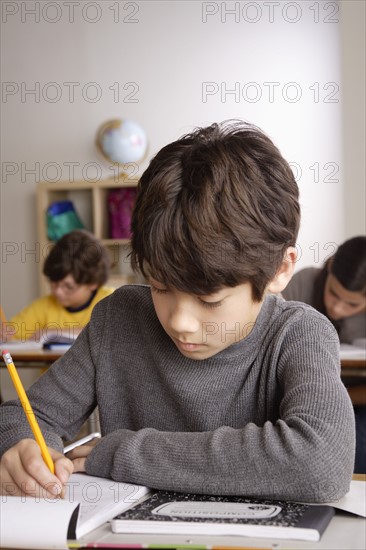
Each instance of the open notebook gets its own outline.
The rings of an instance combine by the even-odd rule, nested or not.
[[[118,483],[112,480],[81,474],[73,474],[68,482],[65,499],[40,499],[20,497],[2,496],[0,503],[0,546],[8,548],[51,549],[68,549],[67,540],[74,540],[81,537],[121,512],[137,503],[140,498],[150,491],[145,487],[123,483]]]
[[[65,336],[55,332],[48,331],[47,335],[38,340],[11,340],[0,345],[11,352],[28,351],[44,349],[48,349],[62,352],[67,350],[74,342],[77,336]]]

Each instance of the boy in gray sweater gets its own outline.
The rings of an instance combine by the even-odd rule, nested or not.
[[[311,307],[277,297],[293,275],[300,216],[297,185],[290,168],[270,139],[253,125],[233,122],[199,129],[160,150],[141,177],[132,223],[132,264],[146,276],[148,284],[122,287],[96,306],[90,322],[70,350],[33,385],[28,394],[55,463],[55,476],[45,466],[18,402],[8,402],[1,406],[1,492],[52,496],[60,493],[71,472],[78,471],[155,488],[175,491],[322,502],[340,498],[348,491],[354,463],[354,418],[351,402],[340,378],[339,341],[331,323]],[[66,457],[62,456],[63,440],[71,440],[97,405],[99,409],[102,438],[97,444],[78,447]]]

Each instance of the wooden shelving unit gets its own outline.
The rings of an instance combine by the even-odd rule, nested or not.
[[[110,252],[113,266],[108,284],[115,287],[139,280],[132,273],[127,256],[129,252],[129,240],[123,239],[111,239],[109,235],[108,212],[107,198],[109,190],[125,187],[136,187],[138,180],[134,179],[107,179],[94,182],[88,182],[84,180],[71,182],[62,181],[53,183],[47,182],[38,183],[37,192],[38,233],[41,255],[41,261],[39,265],[39,283],[41,295],[49,291],[48,284],[42,273],[43,263],[51,244],[47,236],[46,213],[48,206],[57,201],[66,200],[71,200],[78,214],[86,229],[90,231],[103,242]]]

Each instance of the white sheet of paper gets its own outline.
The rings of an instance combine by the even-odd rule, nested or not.
[[[66,498],[72,502],[80,502],[80,509],[76,532],[78,538],[125,510],[137,503],[140,498],[149,492],[148,488],[142,486],[125,483],[119,483],[112,480],[98,477],[88,476],[85,474],[74,474],[70,477]]]
[[[83,474],[73,474],[68,481],[65,499],[37,499],[30,497],[24,497],[4,496],[0,497],[0,547],[15,548],[25,548],[42,550],[47,549],[67,549],[67,537],[70,520],[74,510],[80,504],[76,533],[77,539],[133,505],[143,496],[149,492],[148,488],[137,485],[116,482],[112,480]]]
[[[14,340],[9,342],[3,343],[1,345],[2,349],[6,350],[10,352],[22,351],[26,351],[41,350],[43,347],[43,343],[38,341],[34,341],[30,340],[26,341],[21,341]]]
[[[71,503],[69,501],[60,499],[54,500],[46,500],[42,499],[38,500],[32,498],[1,496],[0,507],[0,547],[13,548],[27,548],[43,550],[46,549],[67,549],[67,534],[69,522],[73,512],[78,504],[77,502]],[[38,519],[41,521],[34,521]]]
[[[359,347],[354,345],[346,344],[340,344],[340,360],[344,359],[344,360],[348,359],[352,360],[353,359],[366,360],[366,349],[362,347]]]
[[[337,501],[325,503],[338,509],[353,513],[362,517],[366,517],[366,482],[364,481],[352,480],[350,486],[350,491],[343,497]]]

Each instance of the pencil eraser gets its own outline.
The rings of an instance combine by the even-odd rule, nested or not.
[[[4,349],[3,351],[2,349],[2,355],[8,354],[9,352],[9,351]]]

